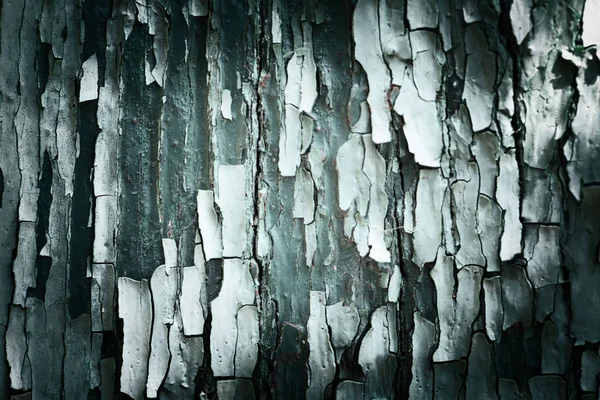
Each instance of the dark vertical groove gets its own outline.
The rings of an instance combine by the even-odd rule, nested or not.
[[[150,278],[154,270],[162,262],[161,233],[158,206],[158,184],[160,170],[158,162],[160,130],[160,112],[162,105],[162,89],[155,83],[146,86],[144,76],[144,55],[147,49],[152,47],[152,41],[148,34],[148,27],[135,21],[132,32],[124,45],[121,69],[123,86],[121,107],[122,111],[119,168],[121,190],[119,196],[120,217],[116,242],[117,256],[117,274],[135,279]]]

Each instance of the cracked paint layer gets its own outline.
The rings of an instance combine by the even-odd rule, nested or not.
[[[0,15],[0,94],[0,399],[114,397],[147,398],[424,398],[595,398],[598,390],[600,326],[597,295],[598,231],[597,105],[599,89],[597,3],[590,0],[532,2],[372,0],[335,4],[316,2],[101,1],[93,2],[10,0]]]

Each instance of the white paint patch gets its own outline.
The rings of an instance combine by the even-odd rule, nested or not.
[[[13,304],[24,307],[26,303],[27,291],[29,287],[36,287],[36,261],[37,253],[36,226],[36,222],[20,222],[19,225],[17,255],[13,263],[14,283],[15,285],[13,299]]]
[[[405,124],[403,129],[407,142],[409,151],[415,156],[415,161],[422,166],[431,167],[439,167],[443,147],[442,134],[442,127],[441,120],[438,116],[437,107],[435,101],[426,101],[421,98],[414,83],[412,69],[406,69],[405,75],[401,89],[394,103],[394,111],[398,114],[404,117]]]
[[[413,30],[421,28],[430,28],[434,29],[437,28],[438,22],[438,13],[437,2],[434,0],[407,0],[407,17],[410,24],[410,28]]]
[[[197,196],[198,225],[202,238],[202,244],[206,260],[221,258],[223,248],[221,232],[221,227],[216,213],[214,207],[213,191],[205,190],[199,190]]]
[[[413,352],[411,370],[412,374],[412,378],[409,389],[409,398],[413,399],[426,398],[433,398],[433,385],[434,383],[433,368],[430,357],[431,351],[435,344],[436,325],[423,317],[420,312],[414,312],[414,331],[412,337],[412,344]]]
[[[497,181],[496,199],[501,208],[505,211],[504,218],[504,228],[501,239],[501,245],[500,256],[502,261],[506,261],[511,259],[517,254],[521,252],[522,225],[520,219],[520,203],[519,172],[514,149],[500,155],[499,174]]]
[[[358,310],[353,302],[346,306],[341,301],[332,305],[326,307],[326,314],[327,324],[331,330],[331,341],[334,347],[336,359],[339,362],[344,351],[351,346],[352,342],[358,333],[360,321]]]
[[[279,148],[279,156],[278,165],[281,175],[285,177],[290,176],[295,176],[296,170],[300,163],[300,155],[302,144],[302,128],[299,111],[297,107],[290,104],[285,104],[285,126],[280,133]]]
[[[454,294],[454,257],[446,256],[444,248],[439,247],[436,262],[430,273],[436,288],[440,335],[438,347],[433,355],[433,362],[442,362],[456,360],[466,356],[469,349],[472,324],[479,311],[479,294],[482,276],[482,269],[472,265],[466,266],[458,272],[458,290]]]
[[[529,33],[532,27],[531,14],[532,0],[513,0],[510,11],[510,18],[514,34],[518,44],[521,44]],[[584,25],[585,23],[585,12],[584,14]]]
[[[279,1],[275,0],[273,3],[272,12],[271,35],[273,44],[281,44],[282,40],[281,19],[279,13]]]
[[[489,51],[486,39],[482,31],[477,24],[467,26],[466,37],[467,62],[463,98],[466,102],[471,118],[473,129],[476,132],[488,128],[492,122],[492,113],[495,94],[494,87],[496,76],[496,63],[494,53]]]
[[[441,210],[447,183],[445,178],[443,178],[439,169],[421,169],[418,182],[415,203],[415,217],[413,237],[413,260],[421,269],[426,262],[432,262],[435,258],[435,250],[440,245],[443,231],[442,226],[442,217]]]
[[[211,302],[211,309],[213,317],[211,330],[213,334],[210,339],[211,367],[215,376],[235,376],[235,361],[236,345],[238,338],[238,330],[237,315],[240,308],[245,305],[252,305],[254,301],[254,283],[247,264],[238,258],[229,258],[223,260],[223,281],[218,297]]]
[[[201,301],[202,290],[205,284],[204,279],[205,279],[204,266],[200,268],[196,266],[184,267],[182,270],[182,279],[181,292],[179,300],[183,329],[185,336],[197,335],[201,335],[203,331],[205,319],[204,312]]]
[[[502,328],[503,316],[501,290],[501,281],[499,275],[491,278],[484,278],[483,283],[485,311],[485,322],[486,334],[491,341],[500,341],[502,334]]]
[[[365,71],[369,85],[369,90],[367,101],[370,107],[373,139],[374,143],[385,143],[391,140],[390,124],[391,118],[388,101],[388,91],[391,79],[388,69],[384,61],[381,48],[378,9],[378,2],[367,0],[358,0],[353,16],[353,36],[355,44],[355,57]]]
[[[500,272],[500,240],[502,233],[502,210],[496,202],[487,196],[480,194],[477,209],[477,225],[483,253],[486,260],[486,270],[490,272]]]
[[[96,198],[96,204],[94,216],[94,225],[93,260],[94,263],[114,263],[116,255],[115,248],[115,229],[117,218],[117,199],[113,196],[102,196]]]
[[[227,89],[226,89],[222,91],[221,112],[223,118],[231,121],[233,119],[231,107],[232,107],[232,98],[231,91]]]
[[[304,220],[304,224],[309,224],[313,222],[315,209],[314,202],[314,184],[310,172],[304,168],[300,168],[297,170],[294,190],[294,201],[293,218],[300,218]]]
[[[550,285],[558,284],[561,273],[560,241],[561,227],[550,225],[539,225],[534,237],[526,238],[525,243],[524,256],[528,259],[527,266],[527,275],[534,288],[538,289]]]
[[[199,336],[191,337],[186,337],[183,332],[182,325],[181,316],[176,308],[173,324],[169,330],[169,347],[171,354],[167,375],[165,379],[164,386],[177,388],[179,386],[188,391],[194,390],[194,380],[198,370],[202,364],[204,356],[204,343],[203,338]]]
[[[384,159],[374,146],[371,135],[362,135],[365,151],[365,155],[363,167],[363,171],[370,183],[369,195],[368,222],[369,231],[368,236],[368,242],[370,249],[369,254],[371,258],[378,262],[391,262],[391,256],[387,248],[384,238],[385,234],[385,226],[384,222],[387,214],[388,204],[388,197],[385,191],[386,173],[386,165]]]
[[[222,227],[223,249],[222,257],[241,257],[245,248],[247,235],[246,228],[245,206],[246,194],[245,186],[246,178],[244,165],[220,165],[218,175],[218,196],[217,203],[221,209],[223,223]]]
[[[240,307],[237,313],[237,338],[235,356],[235,377],[252,378],[258,356],[259,328],[258,310],[256,306],[250,305]]]
[[[79,103],[98,99],[98,66],[96,54],[92,54],[82,65],[83,74],[80,83]]]
[[[324,397],[326,387],[332,382],[335,376],[335,361],[333,348],[332,348],[326,320],[325,292],[319,291],[310,291],[310,315],[307,324],[307,337],[308,345],[310,350],[308,359],[309,375],[309,382],[306,394],[307,399],[318,398]]]
[[[165,273],[169,276],[170,269],[177,266],[177,245],[174,239],[162,238],[162,244],[164,256],[165,268]]]
[[[366,395],[370,398],[386,398],[391,388],[391,379],[385,377],[393,376],[395,370],[396,360],[395,353],[397,350],[397,335],[394,322],[396,317],[395,307],[382,306],[374,311],[371,317],[371,327],[364,337],[359,350],[358,361],[362,368],[365,375]]]
[[[403,281],[402,276],[400,269],[398,265],[394,265],[392,274],[389,280],[388,287],[388,302],[393,303],[397,303],[399,299],[400,292],[402,285]]]
[[[148,361],[150,350],[150,332],[152,324],[152,302],[147,280],[138,281],[125,277],[119,277],[118,282],[119,308],[119,316],[123,321],[123,338],[122,361],[120,377],[120,390],[135,400],[144,399],[144,395],[148,373]]]
[[[31,368],[29,360],[27,356],[27,342],[25,328],[26,314],[26,310],[20,306],[10,306],[9,319],[5,337],[6,343],[6,359],[10,368],[10,380],[12,389],[21,390],[31,390]]]
[[[152,398],[156,397],[159,389],[166,375],[168,369],[170,354],[168,339],[169,335],[169,328],[173,323],[175,304],[177,289],[177,278],[176,274],[167,274],[166,266],[162,265],[157,268],[153,274],[150,283],[152,294],[153,312],[153,319],[151,341],[151,348],[148,366],[147,391],[147,397]]]

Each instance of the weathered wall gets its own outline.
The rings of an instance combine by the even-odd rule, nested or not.
[[[2,0],[0,27],[0,344],[0,398],[31,399],[193,398],[354,399],[555,399],[596,398],[598,390],[600,327],[600,112],[600,63],[594,46],[600,42],[600,7],[596,0],[345,0]]]

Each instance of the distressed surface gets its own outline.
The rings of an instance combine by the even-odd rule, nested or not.
[[[0,398],[64,399],[95,398],[235,399],[268,398],[554,399],[597,398],[598,392],[600,325],[599,264],[600,183],[598,5],[595,1],[360,0],[356,1],[87,0],[69,1],[4,0],[0,19],[0,369]]]

